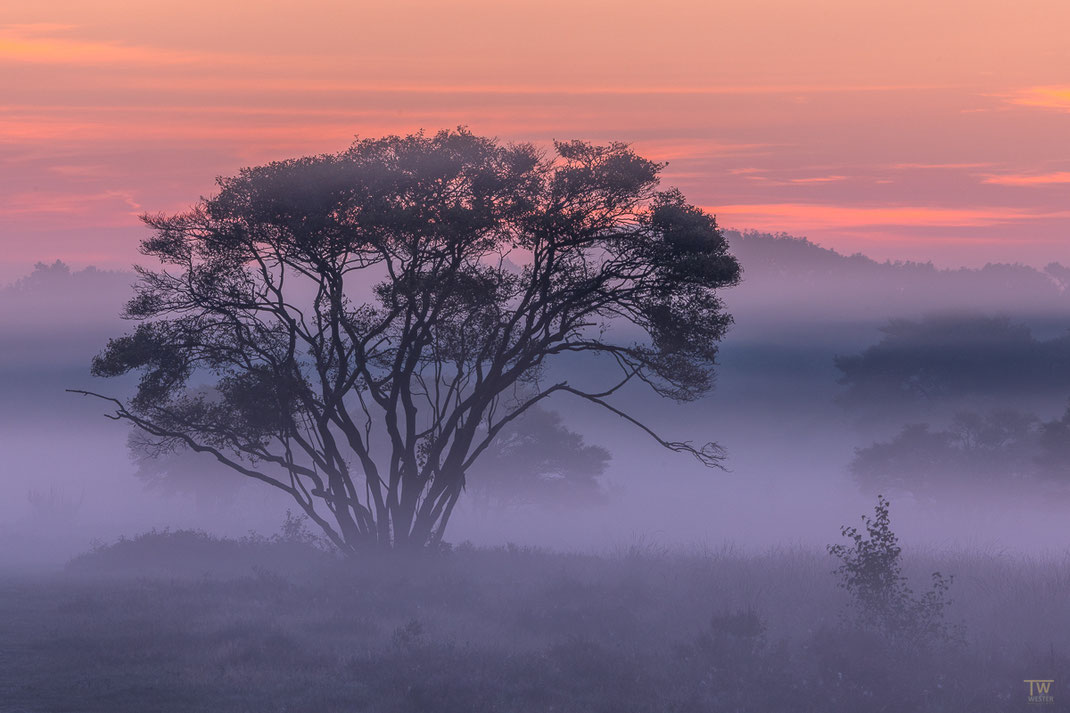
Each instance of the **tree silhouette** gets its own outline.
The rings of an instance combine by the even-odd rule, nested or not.
[[[907,424],[892,440],[857,449],[850,468],[857,482],[868,491],[907,491],[923,497],[934,497],[946,490],[967,487],[974,491],[983,487],[1015,485],[1035,476],[1039,433],[1054,427],[1051,423],[1041,427],[1039,420],[1033,415],[1009,409],[999,409],[986,412],[959,412],[945,430],[931,430],[929,424]]]
[[[603,501],[607,497],[600,480],[610,461],[610,452],[603,447],[586,444],[581,435],[566,428],[557,412],[533,407],[501,431],[491,446],[473,465],[467,479],[469,491],[490,505],[519,504],[566,504],[587,505]]]
[[[566,428],[559,413],[535,406],[502,429],[489,447],[472,465],[466,475],[466,490],[487,507],[538,504],[590,505],[603,502],[607,496],[600,480],[612,457],[606,448],[585,443],[582,435]],[[168,441],[163,444],[139,431],[133,431],[128,439],[128,450],[136,467],[135,476],[151,488],[168,495],[192,496],[199,504],[231,503],[241,494],[243,483],[229,468],[192,450],[180,442]]]
[[[835,365],[841,373],[839,382],[846,387],[839,400],[844,406],[863,413],[907,412],[917,415],[930,413],[938,407],[950,405],[960,407],[964,401],[1003,401],[1070,390],[1070,337],[1065,336],[1045,341],[1035,339],[1028,327],[1004,317],[969,315],[933,315],[917,321],[902,319],[892,320],[881,330],[884,335],[880,341],[857,355],[836,357]]]
[[[1035,462],[1042,477],[1064,484],[1070,483],[1070,408],[1068,408],[1061,418],[1043,423],[1040,427],[1037,453],[1035,457]]]
[[[415,548],[437,545],[464,487],[466,472],[502,430],[526,411],[553,395],[570,395],[607,409],[643,430],[663,446],[716,466],[723,453],[713,442],[702,446],[665,439],[612,401],[624,384],[642,383],[661,396],[681,401],[694,399],[711,389],[717,346],[730,322],[715,291],[738,281],[740,271],[712,217],[687,203],[679,191],[658,191],[659,164],[643,159],[623,144],[556,143],[549,155],[528,144],[507,145],[460,131],[361,140],[344,152],[273,163],[218,180],[219,192],[183,214],[144,216],[154,234],[142,242],[143,253],[164,263],[161,270],[139,268],[140,280],[125,316],[140,321],[134,333],[112,340],[92,365],[96,376],[141,372],[137,393],[129,403],[112,398],[114,418],[128,421],[162,443],[171,439],[290,495],[336,546],[350,554],[370,547]],[[605,361],[596,378],[552,374],[549,368],[563,356],[579,354]]]

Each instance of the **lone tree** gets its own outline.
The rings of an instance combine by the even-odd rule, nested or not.
[[[688,204],[678,190],[658,191],[660,164],[642,158],[622,143],[557,142],[549,155],[528,144],[505,144],[461,130],[359,141],[344,152],[276,162],[218,180],[218,193],[183,214],[143,216],[152,233],[140,250],[164,264],[161,270],[138,269],[140,280],[124,314],[140,322],[133,333],[112,340],[92,364],[95,376],[141,372],[137,394],[127,403],[111,397],[114,419],[129,421],[165,449],[171,443],[213,456],[232,470],[286,492],[342,551],[437,546],[464,486],[466,471],[502,430],[527,410],[555,394],[575,396],[607,409],[641,429],[668,449],[691,454],[708,466],[724,457],[717,445],[667,441],[611,400],[625,384],[640,383],[677,402],[695,399],[711,388],[717,344],[730,324],[715,289],[736,283],[741,273],[712,216]],[[547,376],[548,363],[578,353],[604,359],[603,385]]]

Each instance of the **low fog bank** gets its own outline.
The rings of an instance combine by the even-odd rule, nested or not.
[[[809,711],[831,713],[878,711],[1005,712],[1031,709],[1029,679],[1052,682],[1047,694],[1062,702],[1070,669],[1070,627],[1064,592],[1070,568],[1066,559],[912,552],[901,570],[915,593],[893,598],[891,607],[844,590],[830,555],[787,547],[748,556],[730,549],[675,551],[641,543],[599,557],[512,547],[485,549],[461,546],[437,555],[364,557],[359,567],[346,567],[293,532],[285,538],[225,541],[187,532],[138,537],[79,557],[63,573],[9,577],[0,591],[0,639],[14,652],[0,669],[0,693],[12,710],[125,710],[243,712],[254,710],[541,712],[611,711],[702,713],[713,710]],[[933,570],[953,574],[948,598],[930,587]],[[885,579],[900,593],[900,580]]]
[[[1038,466],[1045,454],[1058,453],[1057,427],[1070,393],[1061,365],[1070,316],[1065,267],[988,266],[978,270],[941,270],[917,263],[878,263],[862,256],[846,256],[785,236],[731,233],[729,239],[744,268],[744,283],[724,293],[735,322],[722,347],[717,387],[712,396],[691,404],[675,404],[635,391],[620,398],[661,434],[702,443],[713,439],[726,449],[725,471],[704,469],[686,456],[664,451],[634,427],[602,411],[562,400],[549,403],[556,426],[582,435],[584,445],[608,450],[609,458],[597,475],[598,497],[571,504],[568,498],[509,497],[508,492],[481,490],[475,477],[446,534],[453,543],[537,545],[567,551],[608,551],[633,544],[679,549],[733,545],[751,553],[786,544],[819,551],[838,538],[839,527],[870,511],[877,491],[891,497],[903,543],[919,547],[1039,553],[1064,551],[1070,544],[1064,520],[1070,499],[1058,473]],[[30,276],[0,290],[0,379],[5,397],[0,406],[0,443],[5,453],[0,511],[0,565],[53,568],[97,541],[158,528],[196,528],[232,537],[277,531],[289,505],[283,496],[224,472],[225,487],[175,487],[175,480],[136,463],[128,449],[126,426],[105,419],[103,403],[64,392],[68,388],[86,388],[124,397],[134,382],[90,378],[88,363],[107,341],[133,327],[117,317],[135,275],[41,264]],[[959,328],[969,352],[998,352],[968,347],[975,331],[994,332],[989,319],[1005,318],[1005,374],[978,362],[974,380],[945,378],[934,392],[898,393],[915,375],[868,368],[907,343],[926,359],[929,335],[949,332],[946,324],[927,321],[960,314],[974,320]],[[941,466],[919,480],[887,478],[887,472],[920,471],[897,451],[913,447],[901,435],[910,424],[925,424]],[[1022,414],[1021,424],[978,451],[972,439],[958,440],[961,412],[983,420],[1002,409]],[[995,452],[1009,464],[982,482],[975,462]],[[1035,374],[1040,363],[1049,371],[1006,388],[1010,374]],[[189,465],[193,477],[215,477],[208,465]],[[889,320],[908,320],[907,327],[889,334]],[[858,451],[890,443],[866,461]],[[561,369],[596,368],[577,361]]]

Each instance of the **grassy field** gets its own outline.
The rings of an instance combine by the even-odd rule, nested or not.
[[[556,712],[781,711],[860,712],[1066,710],[1070,699],[1070,561],[1017,559],[996,555],[928,554],[907,559],[912,581],[923,583],[933,569],[956,575],[948,620],[965,627],[965,641],[900,642],[852,623],[849,597],[837,586],[833,560],[823,553],[785,550],[747,557],[731,551],[682,553],[636,548],[602,556],[462,547],[436,557],[343,562],[298,541],[225,541],[183,532],[153,534],[95,549],[56,574],[8,576],[0,580],[0,712],[88,712],[444,712],[521,711]],[[1052,705],[1029,705],[1026,679],[1054,679]]]

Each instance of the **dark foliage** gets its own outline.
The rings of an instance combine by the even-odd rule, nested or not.
[[[166,267],[158,272],[145,269],[125,315],[140,322],[134,333],[112,340],[92,366],[98,377],[140,372],[140,386],[130,405],[115,401],[116,413],[162,443],[176,441],[289,494],[341,550],[436,546],[465,484],[467,470],[502,430],[528,409],[553,395],[574,396],[609,410],[645,430],[664,446],[716,466],[721,449],[666,440],[607,400],[629,381],[646,385],[659,395],[678,400],[693,400],[711,389],[717,347],[731,320],[722,310],[717,289],[737,282],[740,271],[712,217],[687,203],[677,190],[658,191],[659,164],[643,159],[623,144],[556,143],[552,157],[527,144],[507,145],[463,131],[359,141],[347,152],[268,164],[219,181],[219,192],[185,214],[144,217],[153,232],[141,249]],[[581,384],[547,375],[559,355],[584,353],[607,360],[602,384]],[[190,386],[211,377],[210,388]]]
[[[924,414],[941,405],[961,403],[968,399],[1002,399],[1070,392],[1070,336],[1044,341],[1034,338],[1029,328],[1004,317],[929,316],[919,321],[893,320],[881,329],[884,335],[880,342],[857,355],[836,357],[835,364],[841,374],[839,382],[847,388],[839,399],[846,407],[863,414],[903,411],[916,414]]]
[[[901,642],[912,648],[961,638],[961,634],[944,622],[945,610],[951,603],[947,596],[954,577],[945,577],[939,572],[932,572],[932,588],[920,596],[915,595],[902,573],[900,548],[897,537],[890,525],[890,502],[879,495],[874,518],[863,516],[865,534],[850,526],[843,526],[840,533],[851,543],[828,545],[828,552],[843,563],[834,571],[840,578],[840,584],[852,597],[859,624],[894,642]]]

